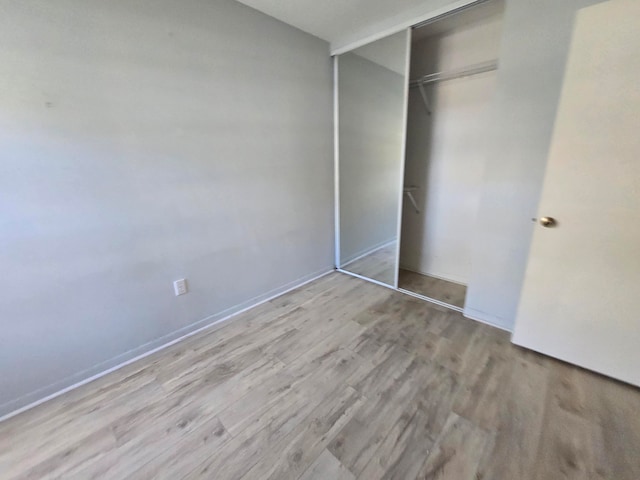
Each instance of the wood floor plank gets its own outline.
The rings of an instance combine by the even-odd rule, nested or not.
[[[122,478],[135,469],[156,459],[168,449],[180,445],[186,437],[200,438],[204,444],[210,445],[223,442],[229,435],[215,415],[227,405],[243,395],[255,384],[279,371],[284,365],[265,356],[230,379],[223,376],[223,382],[202,383],[200,391],[193,389],[179,395],[168,396],[165,400],[150,404],[140,406],[138,410],[113,423],[111,429],[116,439],[116,448],[112,451],[106,450],[102,456],[95,461],[87,462],[86,468],[80,469],[72,478]],[[169,455],[170,467],[175,463],[184,466],[184,462]],[[168,462],[163,459],[161,463]]]
[[[303,362],[300,366],[286,368],[274,376],[272,380],[264,383],[224,410],[220,414],[220,418],[224,425],[233,435],[248,428],[255,428],[255,424],[260,421],[264,413],[276,405],[285,403],[294,399],[314,397],[321,401],[323,390],[331,391],[336,385],[345,384],[345,380],[358,366],[359,359],[351,352],[345,349],[333,350],[307,363]]]
[[[101,456],[106,451],[110,451],[116,446],[116,440],[111,432],[108,428],[103,428],[81,439],[77,440],[75,444],[71,445],[55,454],[48,453],[44,460],[28,470],[21,467],[22,471],[16,472],[8,471],[2,472],[7,475],[15,475],[15,478],[27,480],[47,478],[70,478],[73,469]]]
[[[227,381],[213,387],[205,383],[199,391],[190,390],[186,395],[177,396],[178,400],[194,405],[198,405],[210,416],[215,416],[236,402],[241,401],[247,394],[260,388],[265,383],[272,381],[286,367],[283,363],[271,357],[266,356]]]
[[[286,442],[288,436],[296,437],[306,430],[308,424],[331,414],[334,408],[339,409],[346,402],[354,402],[358,399],[355,390],[337,386],[333,391],[339,391],[337,395],[329,393],[326,401],[321,397],[310,395],[308,391],[300,390],[295,392],[278,402],[273,403],[269,409],[236,434],[223,451],[216,453],[194,469],[186,478],[209,478],[215,473],[216,478],[242,478],[266,455],[271,454],[271,463],[280,456],[281,450],[270,450],[275,446]]]
[[[325,450],[322,453],[314,463],[300,478],[300,480],[355,480],[355,478],[329,451]]]
[[[434,353],[432,359],[438,363],[459,374],[463,373],[465,368],[465,364],[464,360],[474,335],[480,324],[471,320],[465,318],[461,318],[457,315],[453,313],[446,314],[449,319],[447,327],[442,331]]]
[[[486,335],[480,331],[475,334],[471,340],[463,360],[463,364],[458,380],[461,388],[455,394],[455,401],[452,407],[452,411],[472,421],[482,428],[495,430],[497,426],[498,411],[506,395],[510,369],[508,350],[508,340],[503,336]]]
[[[591,479],[618,478],[640,478],[640,449],[633,453],[626,448],[611,450],[607,447],[613,440],[609,433],[615,430],[606,425],[607,417],[621,423],[615,427],[620,438],[625,438],[625,442],[620,446],[633,445],[640,445],[640,422],[638,418],[640,410],[640,401],[636,400],[629,405],[619,400],[632,388],[620,384],[611,389],[610,393],[617,392],[623,395],[602,395],[601,390],[595,386],[599,383],[599,378],[571,365],[558,362],[550,366],[546,408],[539,447],[534,478],[538,480],[553,475],[560,479],[587,478]],[[627,468],[616,471],[615,466],[626,462]],[[622,457],[618,462],[609,462],[612,455]]]
[[[60,429],[72,419],[80,418],[88,412],[103,410],[107,405],[120,405],[122,399],[126,400],[136,395],[135,391],[142,391],[142,395],[150,395],[151,390],[160,391],[160,387],[156,379],[155,374],[144,367],[138,367],[134,373],[124,372],[120,375],[103,377],[88,385],[79,388],[28,411],[28,415],[21,415],[0,423],[0,459],[10,444],[16,444],[24,436],[28,441],[33,434],[29,428],[37,428],[44,433]]]
[[[313,334],[309,334],[308,329],[296,329],[286,336],[283,336],[277,339],[264,349],[264,353],[271,354],[288,365],[318,345],[327,343],[327,341],[333,345],[343,345],[350,342],[353,338],[358,336],[365,328],[356,323],[349,320],[335,321],[330,317],[326,319],[320,319],[314,323],[312,330]]]
[[[398,382],[407,369],[416,360],[410,354],[401,348],[393,347],[384,350],[384,358],[371,359],[349,377],[348,383],[356,389],[361,394],[369,398],[373,398],[391,387]]]
[[[427,372],[421,368],[422,363],[414,359],[399,376],[378,393],[363,392],[365,395],[369,393],[368,399],[350,422],[346,425],[329,445],[328,449],[334,456],[356,476],[360,474],[380,446],[391,429],[404,412],[411,402],[415,401],[415,395],[419,391],[427,376]],[[370,422],[373,417],[379,418],[378,422]]]
[[[499,409],[495,434],[495,442],[485,450],[478,472],[478,478],[514,478],[529,480],[535,468],[536,456],[542,430],[548,383],[548,370],[539,364],[522,359],[511,359],[512,368],[508,377],[504,397]]]
[[[172,448],[167,450],[163,450],[162,454],[152,458],[139,457],[138,462],[130,466],[131,459],[124,455],[116,456],[108,465],[109,469],[98,469],[92,466],[87,470],[92,475],[87,477],[85,472],[80,472],[73,480],[85,478],[106,478],[135,480],[140,479],[164,479],[169,480],[181,478],[192,470],[194,466],[206,461],[215,453],[222,451],[223,447],[231,441],[231,437],[217,418],[213,418],[190,434],[171,442]]]
[[[422,368],[425,374],[425,378],[422,384],[417,397],[418,407],[424,414],[427,421],[425,427],[432,438],[436,438],[440,431],[442,430],[452,408],[456,393],[459,387],[456,375],[445,367],[438,364],[428,364],[428,368]]]
[[[110,395],[99,394],[96,398],[92,398],[82,407],[72,407],[71,413],[63,411],[57,415],[27,429],[14,437],[6,436],[7,447],[0,454],[0,471],[8,477],[29,470],[53,457],[75,450],[79,444],[111,425],[118,420],[134,411],[140,403],[156,398],[161,390],[157,385],[145,383],[142,387],[133,389],[130,393],[118,396],[116,401],[109,402]],[[60,435],[60,432],[69,432],[65,435]]]
[[[268,450],[269,446],[277,443],[301,423],[314,407],[302,397],[296,397],[275,404],[258,418],[249,426],[238,433],[226,444],[224,449],[212,452],[202,463],[196,464],[193,470],[182,476],[186,479],[217,478],[223,479],[242,478]]]
[[[599,441],[594,452],[595,460],[594,470],[603,478],[625,480],[634,480],[640,478],[640,398],[639,388],[613,381],[603,376],[594,374],[581,369],[576,369],[579,373],[592,407],[588,412],[588,416],[596,425]]]
[[[447,478],[485,480],[584,478],[603,480],[636,480],[640,478],[640,390],[510,344],[508,333],[471,321],[458,314],[350,276],[334,273],[268,302],[0,424],[0,476],[3,480],[54,478],[77,480],[139,478],[292,479],[382,479]]]
[[[479,478],[476,474],[478,465],[487,443],[491,441],[490,433],[476,426],[471,422],[452,412],[446,423],[441,434],[437,440],[433,450],[418,473],[417,478],[427,480],[472,480]]]
[[[388,433],[379,447],[358,478],[364,480],[386,480],[390,479],[407,480],[416,478],[422,465],[426,460],[434,443],[431,433],[431,419],[414,404],[403,413]]]
[[[234,352],[228,356],[222,355],[214,355],[210,358],[193,358],[191,364],[165,369],[156,376],[167,393],[184,395],[199,389],[205,384],[210,387],[223,383],[227,379],[231,378],[268,355],[260,348],[246,349],[243,353]]]
[[[544,422],[542,426],[543,432],[541,436],[535,463],[535,469],[531,476],[532,480],[539,480],[554,478],[565,480],[589,479],[604,478],[596,474],[595,468],[597,463],[594,458],[593,443],[597,429],[592,422],[561,407],[554,399],[550,398],[546,407]]]
[[[352,387],[338,387],[333,394],[327,395],[317,408],[312,412],[308,419],[290,434],[284,437],[281,442],[271,445],[268,453],[243,477],[249,479],[278,480],[296,479],[307,469],[326,447],[329,442],[353,416],[360,407],[363,399]]]

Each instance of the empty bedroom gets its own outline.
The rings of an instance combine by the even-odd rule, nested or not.
[[[636,0],[354,0],[333,1],[219,0],[4,0],[0,10],[0,479],[487,480],[640,480],[640,156],[640,3]]]

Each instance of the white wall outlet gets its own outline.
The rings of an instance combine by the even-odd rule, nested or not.
[[[188,292],[187,283],[186,279],[181,279],[174,281],[174,291],[176,296],[184,295]]]

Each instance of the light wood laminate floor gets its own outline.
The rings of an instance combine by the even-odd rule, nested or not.
[[[182,342],[0,424],[0,478],[129,479],[363,479],[540,480],[573,479],[639,480],[640,476],[640,390],[510,345],[508,334],[405,295],[336,272]]]
[[[403,269],[399,270],[399,288],[407,290],[463,309],[466,295],[466,287],[462,285]]]

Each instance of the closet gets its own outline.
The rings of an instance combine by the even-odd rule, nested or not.
[[[336,264],[341,270],[458,310],[463,309],[466,287],[471,271],[471,254],[485,159],[484,149],[498,65],[498,53],[504,4],[502,0],[489,0],[451,13],[335,57],[336,89],[336,253]]]

